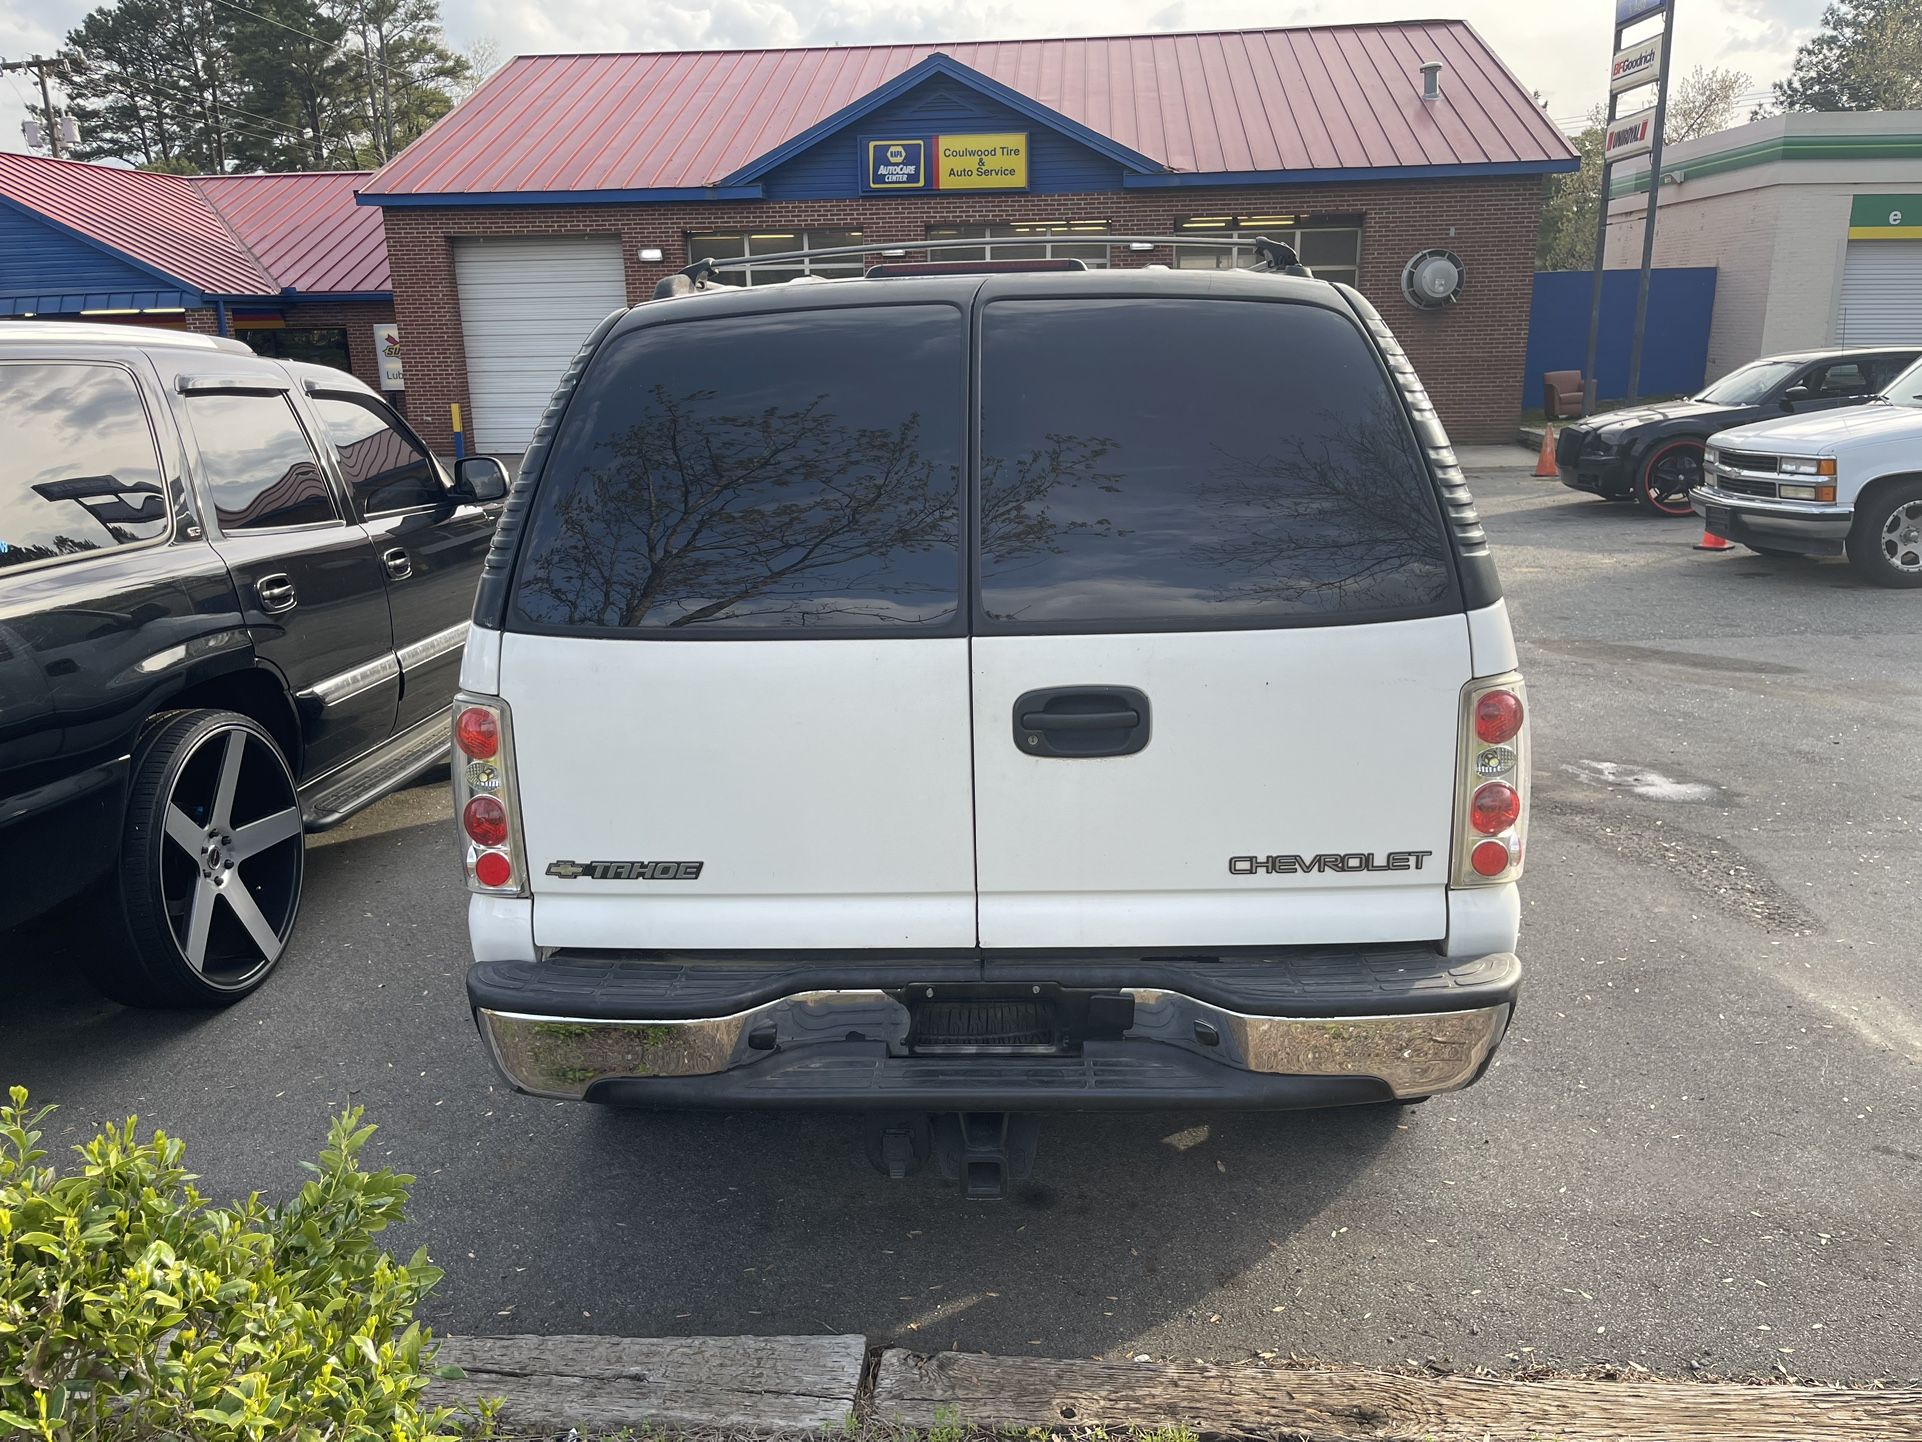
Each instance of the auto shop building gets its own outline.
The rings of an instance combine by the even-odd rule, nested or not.
[[[1657,266],[1716,266],[1715,304],[1708,340],[1708,376],[1716,377],[1761,355],[1837,345],[1900,345],[1922,342],[1922,111],[1782,114],[1666,148],[1658,196],[1654,254]],[[1639,264],[1650,174],[1645,157],[1611,179],[1606,260],[1611,269]]]
[[[236,335],[261,354],[328,364],[351,371],[368,384],[394,391],[402,382],[390,355],[394,316],[384,240],[378,214],[355,205],[355,189],[368,178],[366,172],[178,176],[21,154],[0,154],[0,317],[85,320]]]
[[[435,445],[451,445],[454,406],[470,450],[518,453],[579,342],[608,311],[648,298],[660,278],[696,260],[888,241],[914,258],[916,241],[1029,237],[1033,248],[993,254],[1081,258],[1088,266],[1252,264],[1252,252],[1166,245],[1137,251],[1104,236],[1272,237],[1293,242],[1319,275],[1355,283],[1395,325],[1458,440],[1507,439],[1515,425],[1544,176],[1576,168],[1575,153],[1518,81],[1465,22],[1435,21],[1136,37],[723,52],[517,57],[359,190],[360,204],[381,207],[407,364],[410,415]],[[727,283],[764,284],[804,274],[859,275],[858,258],[726,270]],[[1461,282],[1407,298],[1405,273],[1439,252],[1426,274]]]

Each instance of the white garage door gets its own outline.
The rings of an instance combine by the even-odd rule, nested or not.
[[[1922,240],[1870,240],[1850,242],[1847,249],[1837,338],[1843,344],[1922,343]]]
[[[468,374],[470,448],[480,453],[513,454],[524,450],[564,370],[590,332],[609,313],[626,305],[621,248],[617,238],[489,238],[455,241],[455,265]]]

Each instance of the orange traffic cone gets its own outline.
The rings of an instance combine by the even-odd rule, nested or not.
[[[1557,477],[1559,472],[1555,457],[1555,432],[1552,424],[1545,424],[1541,446],[1533,476],[1537,478]]]
[[[1693,549],[1700,551],[1725,551],[1734,549],[1733,543],[1724,538],[1715,536],[1705,529],[1700,541],[1694,544]]]

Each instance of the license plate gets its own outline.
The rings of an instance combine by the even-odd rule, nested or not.
[[[1719,506],[1708,506],[1705,511],[1705,521],[1708,528],[1712,529],[1726,529],[1730,524],[1732,517],[1730,508]]]

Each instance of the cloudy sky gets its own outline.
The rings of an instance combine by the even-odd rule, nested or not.
[[[1555,120],[1576,129],[1582,115],[1603,96],[1614,0],[1308,0],[1308,4],[1269,0],[907,0],[715,0],[442,0],[448,37],[459,49],[490,40],[500,55],[581,50],[715,48],[1156,32],[1447,15],[1469,19],[1527,85],[1541,91]],[[1679,0],[1676,45],[1679,66],[1722,65],[1749,72],[1756,98],[1785,73],[1798,43],[1815,32],[1824,0]],[[0,0],[0,58],[52,51],[92,4],[82,0]],[[0,84],[0,149],[23,149],[20,126],[32,77],[15,74]]]

